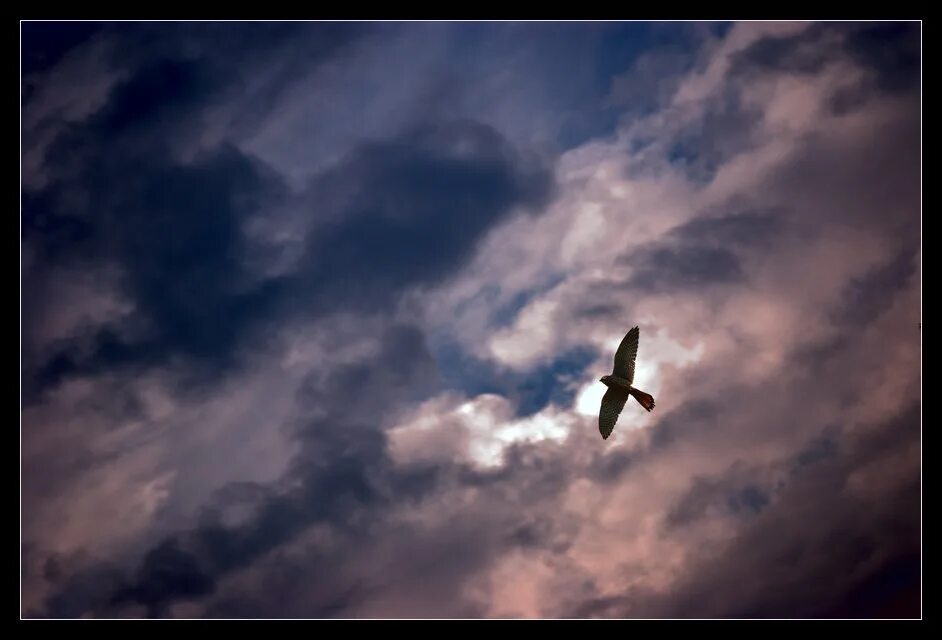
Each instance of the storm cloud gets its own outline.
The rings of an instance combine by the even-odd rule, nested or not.
[[[921,442],[920,23],[23,23],[22,27],[22,616],[27,617],[393,618],[564,617],[920,617],[921,613]],[[608,442],[597,436],[598,405],[617,341],[635,324],[642,329],[635,382],[658,399],[654,414],[626,409]]]

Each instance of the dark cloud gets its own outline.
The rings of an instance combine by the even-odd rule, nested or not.
[[[135,78],[128,87],[138,91],[124,97],[134,106],[167,111],[170,105],[182,102],[176,114],[199,118],[199,112],[181,110],[196,90],[217,106],[214,98],[233,97],[233,92],[241,92],[236,121],[263,116],[304,72],[328,59],[351,44],[370,34],[373,26],[365,23],[241,22],[126,22],[44,23],[26,22],[23,27],[24,85],[32,90],[24,97],[24,107],[29,107],[36,88],[48,81],[44,74],[65,55],[77,55],[92,45],[103,45],[107,51],[100,73],[119,71]],[[164,130],[186,123],[168,121],[161,124]],[[177,83],[188,79],[201,81],[200,86]],[[177,66],[175,75],[167,75],[167,64]],[[263,70],[267,73],[260,83],[254,76]],[[152,93],[157,88],[166,89],[166,94]],[[190,100],[190,107],[206,108]]]
[[[859,107],[874,95],[882,92],[896,94],[913,90],[918,87],[921,56],[921,27],[918,22],[836,23],[818,23],[795,35],[764,37],[734,56],[732,74],[749,78],[770,70],[801,75],[817,74],[826,65],[839,60],[850,60],[869,75],[865,81],[837,87],[831,99],[832,110],[838,114],[847,113]]]
[[[331,370],[323,382],[312,376],[299,393],[301,413],[293,433],[301,448],[283,482],[285,490],[240,483],[225,488],[203,509],[200,526],[170,536],[145,555],[133,578],[121,578],[119,587],[113,569],[106,583],[97,577],[102,569],[89,570],[91,578],[67,584],[48,600],[48,615],[71,617],[89,611],[110,610],[118,616],[129,602],[145,606],[150,616],[162,616],[174,602],[197,599],[212,593],[219,578],[251,564],[266,553],[286,543],[315,523],[326,523],[353,543],[366,541],[371,527],[392,504],[403,503],[430,489],[434,477],[426,472],[396,471],[388,458],[380,422],[383,413],[407,400],[424,397],[436,388],[436,370],[419,331],[412,327],[390,327],[381,337],[381,349],[374,361]],[[325,413],[322,419],[311,420],[304,418],[305,407]],[[318,612],[316,602],[310,611]]]
[[[864,68],[872,71],[875,75],[878,88],[890,92],[902,92],[916,88],[919,83],[919,74],[921,66],[921,22],[885,22],[883,23],[864,24],[850,31],[845,42],[845,50]]]
[[[838,44],[826,37],[834,35],[835,28],[823,23],[818,23],[794,35],[768,36],[761,38],[735,54],[731,67],[731,75],[748,75],[770,70],[798,74],[813,74],[818,72],[830,61],[842,52]]]
[[[744,276],[740,261],[734,253],[725,249],[700,246],[658,247],[633,255],[628,262],[636,268],[630,280],[630,286],[651,291],[668,291],[674,289],[694,288],[720,284],[730,284],[743,281]]]
[[[739,533],[728,548],[695,573],[695,581],[678,589],[664,614],[683,616],[777,617],[785,614],[798,617],[880,616],[894,613],[912,617],[919,614],[919,581],[918,562],[920,543],[919,526],[909,515],[919,510],[919,468],[909,467],[899,483],[876,503],[851,495],[844,488],[853,473],[886,455],[885,442],[892,439],[894,445],[919,443],[918,407],[883,425],[875,434],[854,440],[852,446],[838,456],[802,469],[783,489],[774,508],[768,508]],[[718,584],[740,583],[735,595],[717,588]]]
[[[122,573],[120,568],[111,563],[103,563],[84,568],[70,575],[61,585],[57,585],[55,590],[46,602],[44,610],[28,612],[29,617],[75,618],[85,615],[107,615],[108,603],[102,596],[121,588]]]
[[[85,190],[86,209],[70,208],[65,186],[52,188],[60,192],[48,195],[53,204],[44,206],[29,200],[24,207],[24,238],[31,240],[38,235],[42,247],[39,260],[79,265],[94,261],[112,261],[122,266],[124,285],[146,323],[147,333],[130,343],[107,328],[97,334],[93,353],[84,357],[67,348],[49,363],[35,363],[39,388],[71,372],[92,371],[128,364],[150,364],[177,353],[224,364],[245,326],[264,316],[274,291],[264,286],[253,290],[244,285],[248,277],[238,255],[240,219],[279,198],[279,185],[240,152],[226,147],[187,166],[162,159],[124,158],[126,172],[114,167],[96,171],[96,160],[89,160],[83,173],[88,177],[70,185]],[[86,229],[78,241],[63,248],[47,244],[44,226],[60,227],[65,219]],[[28,317],[33,295],[42,295],[40,290],[25,295],[24,306]]]
[[[922,564],[921,553],[913,548],[885,561],[859,584],[841,597],[816,613],[821,617],[846,618],[918,618],[922,616],[922,595],[921,591],[922,577]]]
[[[899,239],[906,247],[918,246],[919,230],[918,217],[901,213],[919,210],[920,143],[918,102],[906,100],[878,127],[864,131],[842,143],[834,143],[821,136],[810,136],[801,142],[793,159],[782,166],[770,183],[759,185],[767,190],[769,198],[788,205],[788,222],[801,228],[798,233],[806,235],[826,226],[873,229]]]
[[[621,257],[619,262],[633,267],[633,273],[626,285],[643,291],[658,292],[695,289],[719,285],[730,285],[743,282],[747,279],[747,272],[743,264],[743,256],[767,246],[784,231],[786,224],[783,220],[786,216],[785,210],[768,211],[745,211],[732,214],[698,217],[676,228],[654,245]]]
[[[191,142],[240,83],[237,65],[278,46],[293,35],[280,28],[243,32],[191,25],[165,33],[142,26],[108,31],[107,36],[131,44],[122,65],[132,70],[112,88],[103,106],[85,120],[64,127],[45,152],[46,182],[24,194],[23,235],[35,258],[25,273],[24,317],[50,312],[43,298],[50,265],[77,270],[117,264],[120,290],[134,303],[134,328],[106,326],[58,342],[51,357],[38,349],[45,336],[28,334],[24,370],[27,402],[69,376],[101,372],[138,374],[143,368],[177,363],[176,392],[195,397],[200,382],[214,383],[238,362],[240,351],[265,329],[303,313],[310,318],[343,311],[388,312],[408,286],[437,284],[463,264],[487,230],[518,207],[540,209],[553,193],[548,167],[520,155],[495,129],[469,121],[431,123],[358,147],[332,169],[314,177],[303,194],[292,194],[278,175],[260,161],[225,141],[192,151]],[[300,406],[328,414],[320,421],[298,423],[292,434],[301,447],[280,490],[247,483],[231,487],[205,506],[200,526],[170,535],[148,552],[132,575],[96,564],[65,583],[48,599],[46,615],[71,617],[89,612],[164,616],[176,602],[197,600],[215,592],[220,578],[243,569],[320,521],[366,543],[368,523],[380,518],[390,500],[400,503],[429,489],[436,470],[392,471],[379,426],[383,416],[400,404],[428,396],[438,375],[417,329],[380,329],[385,346],[374,361],[313,376],[301,390]],[[285,206],[301,210],[310,227],[301,257],[292,271],[267,279],[250,270],[244,224]],[[309,59],[293,50],[295,65],[323,61],[353,28],[324,29]],[[325,591],[323,604],[312,604],[307,612],[331,612],[344,607]],[[351,523],[353,516],[368,515],[366,523]]]
[[[218,364],[230,357],[240,333],[265,313],[275,291],[267,285],[252,289],[240,256],[241,225],[248,216],[278,203],[286,194],[279,177],[231,145],[222,142],[190,159],[178,157],[181,146],[200,136],[216,104],[240,82],[242,62],[300,33],[275,25],[259,28],[226,28],[208,23],[174,25],[164,29],[136,22],[105,26],[100,37],[117,40],[122,59],[113,63],[131,69],[127,77],[112,88],[104,105],[84,121],[66,126],[45,150],[46,185],[37,190],[25,190],[23,206],[23,239],[34,253],[34,268],[25,270],[24,314],[27,319],[44,308],[46,269],[51,265],[77,270],[118,264],[123,276],[122,288],[132,297],[148,333],[131,341],[106,327],[93,337],[91,350],[66,343],[47,362],[32,362],[33,348],[26,349],[26,397],[71,373],[138,363],[149,364],[179,353]],[[355,29],[325,29],[308,62],[323,61]],[[37,48],[47,41],[43,27],[32,28]],[[28,345],[43,338],[26,334]],[[32,51],[32,35],[23,46]]]
[[[837,428],[832,425],[824,428],[820,434],[812,439],[794,458],[792,468],[793,471],[805,466],[809,465],[832,458],[837,454],[839,449],[840,435],[837,431]]]
[[[214,586],[212,579],[200,569],[197,558],[192,554],[180,549],[176,541],[170,538],[145,556],[134,586],[121,588],[113,597],[111,604],[119,605],[127,601],[137,602],[147,608],[148,617],[160,617],[164,612],[164,607],[168,601],[177,598],[196,598],[210,593]]]
[[[573,532],[543,516],[522,514],[514,508],[514,497],[523,490],[540,502],[557,497],[567,484],[566,459],[529,445],[508,450],[508,464],[495,474],[462,466],[395,467],[388,457],[378,416],[406,399],[427,394],[435,388],[436,370],[415,328],[397,328],[383,336],[383,349],[375,361],[396,363],[396,368],[359,364],[332,370],[324,381],[313,377],[300,393],[301,406],[328,412],[321,420],[298,420],[295,434],[302,448],[280,490],[243,483],[226,487],[204,508],[200,526],[165,539],[147,554],[131,577],[112,572],[107,583],[89,580],[67,584],[49,599],[46,615],[93,613],[112,616],[138,615],[128,604],[140,604],[146,616],[167,616],[174,604],[206,602],[202,615],[209,617],[340,617],[362,610],[379,615],[434,617],[480,617],[484,611],[464,594],[463,586],[510,547],[537,548],[544,543],[562,552]],[[388,516],[433,494],[455,490],[456,486],[474,486],[481,495],[454,520],[405,529],[388,521]],[[315,525],[328,528],[331,541],[303,543],[297,554],[285,550]],[[255,572],[249,590],[220,591],[222,581],[243,571]],[[402,592],[403,600],[393,599],[393,609],[360,609],[375,599]],[[353,557],[375,558],[384,571],[361,573]],[[71,589],[83,590],[80,599]]]
[[[671,140],[667,155],[668,161],[677,166],[682,167],[688,177],[702,184],[709,183],[715,176],[718,169],[736,155],[752,148],[755,144],[754,133],[756,126],[761,122],[762,114],[758,109],[744,105],[738,93],[728,92],[711,101],[695,121],[678,132]]]
[[[476,242],[486,230],[519,206],[540,209],[552,194],[552,179],[544,166],[524,160],[493,128],[471,122],[424,126],[391,140],[362,146],[344,164],[316,179],[304,201],[315,219],[327,219],[329,224],[316,226],[309,236],[305,260],[294,277],[298,292],[317,307],[345,306],[363,310],[385,307],[406,286],[438,283],[469,259]]]
[[[714,246],[722,246],[734,248],[748,247],[752,249],[760,249],[769,244],[781,230],[788,212],[783,208],[778,209],[755,211],[741,211],[736,213],[706,217],[698,217],[672,230],[669,235],[688,242],[708,243]]]
[[[694,430],[699,434],[707,436],[711,433],[716,433],[722,425],[718,420],[721,415],[722,403],[718,397],[710,399],[699,398],[688,402],[675,410],[660,423],[658,429],[652,433],[651,443],[654,448],[668,447],[681,441]],[[738,393],[727,390],[724,394],[734,398]]]
[[[866,326],[889,308],[894,298],[886,293],[903,289],[908,281],[918,272],[918,247],[914,245],[905,247],[888,263],[876,267],[865,274],[849,283],[845,289],[843,302],[834,320],[850,326]]]
[[[643,55],[637,60],[630,71],[613,79],[610,99],[614,102],[638,113],[649,113],[667,101],[677,86],[684,71],[688,71],[697,59],[681,47],[671,47],[653,51]]]
[[[622,310],[620,306],[613,304],[593,304],[577,310],[577,317],[592,318],[610,317],[619,314]]]
[[[367,311],[388,307],[406,286],[437,283],[467,260],[483,232],[518,206],[542,208],[553,190],[550,176],[543,165],[525,160],[493,129],[470,122],[426,126],[356,150],[345,162],[315,180],[299,204],[315,225],[297,272],[260,283],[248,269],[243,226],[250,219],[285,203],[290,194],[272,170],[232,146],[222,145],[191,160],[178,160],[164,143],[189,111],[196,111],[213,91],[214,76],[190,62],[158,61],[116,88],[107,105],[88,122],[62,135],[52,147],[57,179],[38,193],[27,193],[24,204],[24,239],[37,246],[36,264],[65,263],[79,268],[88,263],[115,262],[123,269],[124,285],[147,329],[147,334],[130,342],[106,327],[94,337],[90,355],[87,346],[66,345],[48,361],[27,364],[29,396],[69,374],[123,365],[151,364],[181,353],[217,375],[228,367],[244,334],[275,314],[332,312],[344,309]],[[42,269],[24,276],[32,291],[23,303],[27,316],[40,305]]]
[[[44,22],[26,21],[21,24],[22,60],[22,74],[28,77],[45,71],[57,64],[68,52],[95,35],[102,29],[104,24],[90,21],[76,22],[62,22],[52,21]],[[28,102],[31,93],[27,92],[23,100]],[[26,86],[32,88],[27,81]]]
[[[694,550],[683,573],[686,578],[672,587],[669,595],[634,586],[625,588],[622,596],[589,595],[571,601],[566,617],[768,618],[913,617],[920,616],[920,530],[911,515],[919,509],[920,489],[918,461],[901,461],[896,455],[919,442],[919,410],[918,405],[864,435],[829,428],[811,439],[792,464],[784,459],[771,467],[751,467],[738,463],[715,476],[697,478],[664,518],[665,533],[678,527],[696,527],[706,518],[734,519],[734,537],[720,545]],[[894,476],[887,483],[873,482],[868,489],[881,492],[878,497],[852,491],[862,474],[878,473],[877,468]],[[845,443],[840,450],[833,444],[836,436]]]
[[[758,513],[769,504],[774,487],[765,486],[762,478],[756,475],[755,470],[750,470],[740,463],[732,466],[725,474],[707,478],[694,478],[689,490],[672,508],[666,515],[666,521],[669,526],[681,526],[709,515],[728,515],[745,517]]]

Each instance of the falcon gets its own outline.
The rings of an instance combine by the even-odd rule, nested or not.
[[[613,374],[604,376],[599,380],[609,388],[602,398],[599,416],[599,430],[603,439],[607,439],[611,433],[620,414],[629,396],[634,397],[648,413],[653,410],[655,406],[654,397],[632,386],[639,340],[640,328],[636,326],[629,331],[622,340],[615,354]]]

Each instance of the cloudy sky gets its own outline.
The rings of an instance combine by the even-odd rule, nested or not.
[[[21,612],[24,617],[459,618],[919,617],[921,597],[921,36],[919,23],[26,23],[21,26],[22,213]],[[601,383],[622,335],[635,324],[642,330],[635,383],[658,400],[650,415],[631,400],[608,442],[597,432]]]

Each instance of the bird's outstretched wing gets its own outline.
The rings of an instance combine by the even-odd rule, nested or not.
[[[637,355],[640,331],[637,325],[627,333],[621,342],[615,354],[613,375],[626,379],[630,385],[633,381],[635,365],[635,360]]]
[[[628,390],[618,387],[609,387],[602,399],[599,416],[599,430],[604,440],[607,439],[612,431],[629,395]]]

